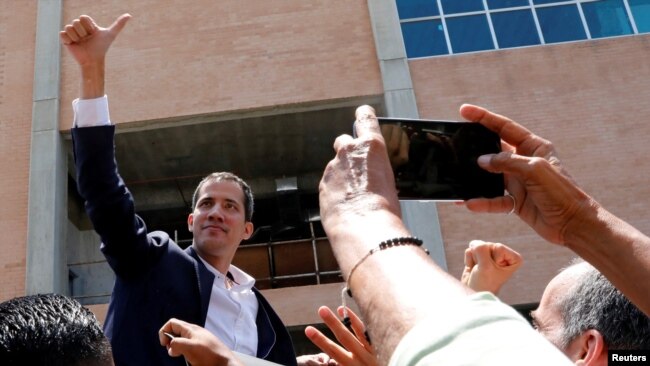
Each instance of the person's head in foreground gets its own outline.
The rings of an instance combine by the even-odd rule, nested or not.
[[[56,366],[103,366],[114,365],[110,345],[93,313],[74,300],[58,294],[43,294],[15,298],[0,304],[0,364],[6,366],[16,365],[33,366],[43,365]]]
[[[552,343],[567,355],[574,363],[582,365],[608,365],[608,350],[650,350],[650,319],[634,305],[599,272],[587,262],[578,262],[563,270],[549,282],[542,296],[538,309],[531,313],[535,327]]]

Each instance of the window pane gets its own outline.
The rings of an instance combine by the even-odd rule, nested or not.
[[[531,10],[519,10],[517,11],[500,12],[492,14],[492,21],[499,48],[505,48],[532,45],[540,43]]]
[[[583,3],[583,10],[592,38],[597,38],[615,36],[619,35],[632,34],[632,29],[625,10],[622,0],[608,0],[588,3]]]
[[[404,39],[407,56],[409,58],[448,54],[447,46],[444,35],[442,24],[440,20],[427,20],[429,21],[407,22],[401,24],[402,31]]]
[[[441,2],[442,8],[445,14],[451,14],[467,12],[474,11],[480,11],[484,10],[483,4],[482,0],[442,0]]]
[[[631,9],[634,19],[636,23],[637,29],[641,33],[646,32],[650,32],[650,0],[628,0],[628,3]]]
[[[489,9],[498,9],[519,6],[525,6],[529,5],[529,1],[527,0],[489,0],[487,1]]]
[[[488,25],[486,15],[475,15],[469,16],[447,18],[446,23],[449,34],[452,49],[454,53],[470,52],[490,49],[494,48]]]
[[[544,39],[546,43],[553,43],[576,40],[586,39],[586,35],[576,5],[566,5],[564,6],[537,8],[536,11]]]
[[[404,19],[422,17],[439,15],[439,13],[436,0],[397,0],[397,6],[400,19]]]
[[[533,0],[533,4],[544,4],[557,3],[566,1],[568,0]]]

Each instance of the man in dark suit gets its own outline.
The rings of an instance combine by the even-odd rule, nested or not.
[[[231,264],[239,243],[252,235],[253,196],[249,186],[232,173],[212,173],[199,184],[193,197],[193,211],[188,218],[188,228],[194,234],[193,244],[184,251],[163,232],[148,233],[145,224],[135,213],[133,198],[118,173],[114,153],[114,126],[110,124],[107,99],[104,93],[104,72],[105,56],[110,46],[131,16],[125,13],[108,28],[100,28],[89,16],[82,16],[66,26],[60,34],[61,40],[81,68],[81,97],[73,102],[75,117],[72,133],[79,191],[86,202],[86,210],[102,242],[101,249],[117,277],[105,324],[105,331],[112,344],[116,365],[184,365],[182,358],[171,358],[160,344],[157,331],[172,317],[203,326],[233,350],[286,365],[296,365],[296,359],[289,334],[274,310],[254,287],[254,279]]]

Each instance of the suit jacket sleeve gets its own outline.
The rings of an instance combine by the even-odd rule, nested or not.
[[[125,279],[136,277],[146,272],[166,248],[167,242],[148,237],[146,226],[140,217],[136,215],[133,198],[119,175],[115,158],[114,137],[115,126],[99,126],[95,127],[72,128],[72,134],[78,189],[85,202],[85,209],[102,241],[101,249],[115,273]]]

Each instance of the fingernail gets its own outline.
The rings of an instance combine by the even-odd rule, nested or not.
[[[469,243],[469,247],[472,248],[479,246],[485,243],[485,241],[481,240],[471,240]]]
[[[358,120],[366,118],[371,118],[375,116],[375,112],[374,108],[368,105],[362,105],[356,109],[355,114],[356,119]]]
[[[478,165],[483,166],[488,166],[493,155],[494,154],[489,154],[485,155],[480,155],[477,161]]]

